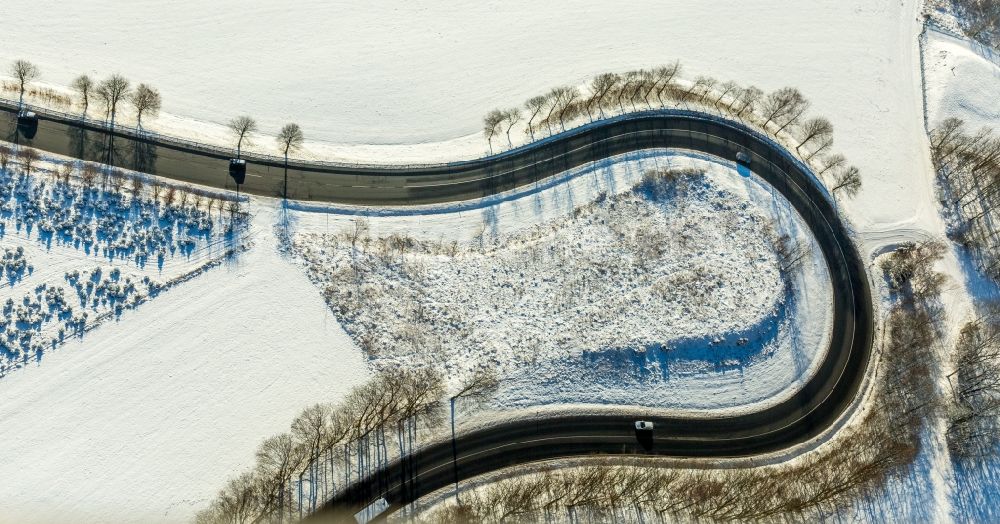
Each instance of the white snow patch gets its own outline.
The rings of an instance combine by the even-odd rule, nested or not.
[[[977,53],[978,45],[935,29],[928,29],[924,50],[927,83],[928,115],[931,128],[947,118],[954,117],[965,121],[969,130],[974,131],[985,126],[1000,128],[1000,96],[997,91],[1000,86],[1000,51],[991,57]]]

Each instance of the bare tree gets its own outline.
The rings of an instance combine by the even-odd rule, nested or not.
[[[141,177],[137,175],[133,175],[130,180],[130,188],[132,196],[133,201],[139,198],[140,195],[144,186],[144,183]]]
[[[18,59],[13,62],[10,68],[11,76],[15,77],[19,83],[19,106],[23,106],[23,101],[26,85],[38,78],[41,75],[39,69],[32,63],[23,59]]]
[[[703,101],[711,92],[717,82],[717,80],[711,77],[703,76],[698,76],[689,88],[683,93],[682,101]]]
[[[492,140],[495,135],[499,131],[499,127],[505,118],[505,112],[498,109],[496,109],[489,112],[484,118],[484,125],[483,130],[489,144],[490,152],[492,155]]]
[[[461,382],[459,389],[452,394],[453,398],[470,398],[481,399],[493,394],[499,385],[499,380],[494,369],[488,368],[480,368],[473,372],[473,374]]]
[[[6,171],[11,159],[12,153],[10,147],[4,144],[0,143],[0,171]]]
[[[851,166],[838,172],[835,178],[835,182],[830,191],[834,193],[842,189],[848,196],[855,196],[860,189],[862,184],[859,169],[854,166]]]
[[[737,111],[735,115],[737,118],[741,118],[748,110],[752,114],[756,106],[763,95],[763,91],[753,85],[740,90],[736,98],[733,109]],[[735,107],[739,107],[738,111]]]
[[[766,120],[762,126],[766,131],[768,123],[774,122],[780,126],[775,132],[776,135],[789,125],[798,120],[808,107],[809,103],[797,89],[789,87],[785,87],[768,95],[761,105],[762,115]]]
[[[625,112],[624,101],[629,101],[635,111],[634,99],[634,95],[637,90],[637,85],[641,80],[641,73],[637,70],[628,71],[622,75],[623,81],[618,91],[617,101],[620,109],[623,113]]]
[[[571,119],[574,115],[573,110],[575,101],[580,95],[580,91],[575,87],[569,87],[560,91],[560,96],[556,98],[555,103],[559,109],[559,119],[562,130],[565,130],[565,119],[568,112]]]
[[[569,97],[569,92],[576,89],[568,86],[560,86],[552,89],[546,96],[549,101],[549,111],[543,120],[551,135],[552,114],[557,110],[561,110],[563,106],[563,101]]]
[[[679,61],[675,61],[674,63],[666,66],[657,67],[653,71],[656,96],[662,108],[664,102],[662,97],[664,93],[669,94],[677,88],[673,80],[680,74],[681,69],[681,65]]]
[[[812,161],[813,158],[829,149],[833,144],[833,139],[832,135],[828,136],[818,138],[819,143],[813,148],[809,154],[804,157],[808,161]]]
[[[504,111],[504,123],[506,123],[506,135],[508,139],[508,144],[510,148],[513,148],[512,140],[510,136],[511,128],[522,119],[522,114],[519,108],[514,107]]]
[[[302,468],[299,474],[300,484],[306,472],[310,474],[310,487],[309,500],[314,511],[317,492],[315,479],[318,475],[319,460],[330,434],[329,422],[331,413],[330,406],[323,404],[315,404],[304,410],[291,424],[291,433],[293,437],[303,451],[305,458]]]
[[[739,86],[736,82],[730,81],[726,81],[719,85],[718,94],[714,104],[717,108],[721,102],[723,98],[730,94],[739,90]]]
[[[156,89],[144,83],[140,83],[129,97],[129,99],[135,109],[137,118],[137,127],[141,128],[141,122],[143,114],[149,114],[155,116],[161,108],[161,95]]]
[[[358,240],[367,236],[370,230],[370,225],[367,219],[363,218],[359,218],[352,221],[352,227],[349,231],[348,235],[351,242],[352,248],[356,248]]]
[[[97,166],[92,163],[88,162],[83,164],[81,172],[81,182],[85,190],[89,190],[94,187],[98,174],[99,174]]]
[[[171,207],[174,203],[176,199],[177,195],[177,188],[172,185],[167,185],[164,195],[163,203],[165,207]]]
[[[817,172],[817,175],[822,175],[828,171],[832,169],[841,167],[846,163],[846,159],[843,155],[839,154],[834,154],[828,156],[824,158],[823,168]]]
[[[618,74],[610,73],[604,73],[595,77],[591,82],[590,87],[591,95],[586,104],[586,109],[592,120],[591,109],[596,108],[599,112],[601,118],[604,117],[605,96],[617,86],[621,79]]]
[[[699,77],[700,81],[700,86],[696,92],[700,93],[699,103],[705,104],[718,82],[715,78],[709,77]]]
[[[288,161],[290,152],[298,150],[304,141],[304,134],[298,124],[290,123],[283,126],[276,139],[283,152],[284,158],[284,175],[283,198],[287,199],[288,195],[287,189],[288,187]]]
[[[89,104],[91,92],[94,88],[94,82],[88,75],[84,74],[75,78],[72,83],[71,86],[80,96],[83,108],[82,112],[85,116],[90,105]]]
[[[305,458],[303,451],[289,434],[279,434],[263,441],[259,447],[256,455],[259,474],[267,479],[269,507],[276,510],[280,522],[290,509],[290,500],[286,500],[287,490],[286,480],[299,468]]]
[[[532,140],[534,140],[534,130],[532,123],[541,110],[545,107],[548,102],[548,97],[544,95],[540,95],[531,98],[525,103],[525,107],[530,114],[530,116],[527,122],[527,129]]]
[[[39,153],[36,149],[29,147],[22,147],[18,153],[18,159],[25,173],[30,175],[32,169],[41,158]]]
[[[117,108],[119,103],[128,97],[130,84],[128,80],[119,74],[113,74],[98,84],[95,92],[105,106],[105,116],[110,119],[111,126],[114,127]]]
[[[964,134],[964,123],[961,119],[955,118],[948,118],[941,122],[930,134],[930,138],[932,153],[936,164],[939,162],[943,152],[952,150],[954,142],[961,139]]]
[[[257,132],[258,128],[256,121],[252,117],[244,115],[233,119],[227,124],[230,130],[237,139],[237,159],[241,158],[241,147],[245,141],[249,146],[252,142],[252,136]]]
[[[453,458],[455,491],[456,500],[459,498],[457,463],[457,449],[455,445],[455,404],[458,398],[467,398],[480,401],[492,395],[500,385],[494,369],[490,368],[486,369],[480,368],[475,371],[473,375],[465,380],[450,398],[450,418]]]
[[[120,194],[122,190],[126,183],[126,178],[124,174],[117,169],[110,169],[109,178],[109,183],[116,194]]]
[[[814,140],[820,140],[832,138],[833,131],[833,127],[828,119],[821,117],[817,117],[805,121],[800,128],[801,136],[798,144],[796,148],[797,153],[805,145]]]
[[[641,99],[646,105],[648,110],[653,108],[649,100],[649,96],[655,88],[656,84],[655,80],[656,80],[654,73],[652,71],[641,69],[639,72],[639,76],[634,97]]]

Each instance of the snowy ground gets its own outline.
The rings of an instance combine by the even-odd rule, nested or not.
[[[924,48],[927,77],[928,119],[931,126],[950,117],[960,118],[965,121],[970,130],[976,130],[984,126],[1000,128],[1000,99],[997,95],[997,89],[1000,84],[1000,51],[992,51],[944,30],[930,28]]]
[[[837,149],[861,168],[865,187],[856,199],[840,204],[853,221],[864,252],[875,254],[901,241],[943,236],[925,133],[918,35],[921,31],[919,1],[822,0],[794,10],[780,0],[759,1],[749,10],[742,1],[649,3],[625,9],[600,2],[482,4],[471,7],[393,3],[359,7],[313,1],[292,10],[277,2],[255,4],[174,2],[167,6],[104,0],[75,4],[14,0],[0,4],[0,19],[9,20],[0,62],[22,57],[38,62],[47,81],[64,85],[82,71],[103,75],[116,70],[161,88],[165,99],[164,114],[150,125],[188,136],[223,139],[220,123],[243,111],[256,115],[267,133],[291,119],[302,124],[308,137],[328,141],[307,146],[336,158],[398,162],[478,156],[487,150],[479,131],[481,117],[489,108],[512,106],[557,84],[577,84],[597,72],[652,66],[680,58],[690,72],[759,85],[766,90],[794,84],[813,102],[811,114],[828,116],[836,127]],[[264,242],[269,226],[258,220],[255,246],[241,263],[208,272],[181,294],[180,287],[45,359],[39,368],[20,371],[0,380],[0,418],[16,445],[3,447],[0,478],[17,478],[15,496],[0,500],[0,518],[20,520],[4,506],[23,499],[14,509],[48,508],[91,521],[136,514],[142,519],[186,519],[194,510],[170,504],[206,496],[249,460],[254,443],[269,432],[282,429],[302,405],[340,392],[365,369],[359,353],[339,351],[351,342],[334,324],[311,282]],[[960,76],[933,64],[941,55],[925,55],[928,91],[928,114],[961,113],[972,104],[983,107],[958,116],[989,122],[989,65],[970,48],[967,54],[958,47],[948,50],[958,73],[973,68],[981,73]],[[887,506],[860,512],[877,521],[884,510],[905,520],[947,519],[951,511],[950,466],[939,450],[927,458],[927,475],[911,478]],[[174,367],[205,354],[202,346],[248,354],[246,374],[222,358],[204,366],[196,381],[167,382]],[[185,435],[150,430],[165,417],[132,426],[131,416],[146,415],[149,398],[179,419],[193,409]],[[968,289],[956,256],[943,263],[954,283],[945,298],[958,323],[969,306]],[[179,393],[206,382],[223,384],[239,400],[201,405]],[[531,215],[529,206],[511,206],[501,215],[546,220],[573,208],[571,192]],[[449,215],[452,226],[472,236],[482,222],[479,207]],[[151,446],[141,462],[93,453],[100,448]],[[301,340],[299,361],[263,358],[290,340]],[[232,323],[232,312],[216,303],[234,297],[251,322]],[[84,359],[107,354],[107,370],[97,379]],[[219,418],[228,438],[204,438],[206,422]],[[177,328],[176,322],[206,322],[212,335]],[[280,372],[265,394],[251,377]],[[407,215],[384,222],[386,231],[412,226]],[[967,492],[953,498],[956,508],[985,497]],[[300,223],[335,221],[330,214],[302,215]],[[123,438],[100,426],[101,420],[117,421]],[[127,319],[158,328],[131,333]],[[103,29],[109,16],[121,21],[121,31]],[[70,393],[59,403],[51,393],[65,385]],[[149,369],[152,377],[134,378],[134,369]],[[164,348],[162,361],[153,353],[135,348]],[[271,151],[271,139],[260,138],[259,148]],[[905,500],[912,512],[892,512]],[[82,450],[64,461],[63,449]],[[77,447],[50,438],[62,434]],[[267,307],[264,297],[287,306]],[[279,405],[253,406],[263,398]],[[304,366],[307,359],[331,364]],[[969,86],[951,84],[948,74]],[[39,419],[41,411],[60,415]]]
[[[329,215],[317,224],[319,205],[292,219],[296,248],[344,326],[377,367],[424,364],[442,366],[455,384],[476,367],[497,368],[504,380],[497,400],[498,408],[580,403],[667,407],[677,409],[744,409],[755,403],[774,402],[795,391],[822,359],[829,329],[831,293],[824,260],[795,211],[760,179],[741,177],[732,167],[667,151],[649,151],[567,173],[558,183],[497,196],[468,213],[452,206],[417,208],[397,217],[359,208],[326,207]],[[659,168],[695,168],[700,174],[683,176],[662,195],[632,190],[644,173]],[[787,275],[780,274],[776,245],[783,234],[805,255],[805,262]],[[359,224],[371,230],[354,239]],[[393,242],[410,248],[393,249]]]
[[[0,451],[0,478],[4,478],[0,522],[118,522],[185,521],[203,507],[230,475],[251,465],[255,448],[263,437],[287,429],[287,422],[304,406],[322,399],[336,399],[368,374],[364,362],[303,273],[277,251],[274,235],[275,211],[267,204],[255,204],[250,250],[218,266],[79,338],[72,338],[38,362],[0,378],[0,417],[6,442]],[[38,261],[31,281],[49,275],[61,280],[64,268],[100,265],[100,260],[57,245],[46,251],[9,229],[4,241],[27,247],[29,257]]]

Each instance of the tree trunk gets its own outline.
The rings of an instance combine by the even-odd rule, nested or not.
[[[287,191],[288,171],[288,148],[286,148],[284,154],[284,174],[283,197],[286,201],[288,197]]]

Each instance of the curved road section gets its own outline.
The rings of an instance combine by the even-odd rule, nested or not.
[[[791,398],[758,412],[736,416],[642,417],[656,423],[653,437],[639,439],[633,427],[634,417],[604,414],[527,418],[463,434],[455,441],[430,446],[359,481],[328,502],[318,516],[348,516],[383,496],[393,509],[456,481],[527,462],[563,457],[625,454],[688,457],[737,457],[776,451],[808,440],[832,425],[857,395],[869,361],[873,335],[872,305],[864,265],[828,193],[808,168],[771,139],[739,123],[696,112],[670,111],[633,114],[590,124],[505,153],[478,160],[419,166],[375,166],[290,162],[289,198],[378,205],[429,203],[482,197],[537,181],[575,167],[623,153],[652,148],[689,149],[733,161],[740,150],[750,155],[748,167],[784,195],[808,223],[829,267],[833,290],[833,329],[827,356],[815,375]],[[184,181],[233,189],[228,173],[229,151],[125,131],[111,132],[98,123],[42,111],[36,128],[19,130],[10,107],[0,105],[7,113],[5,138],[53,152],[90,160],[111,160],[114,164]],[[246,191],[270,196],[280,193],[284,168],[281,158],[249,156]]]

